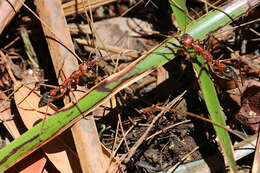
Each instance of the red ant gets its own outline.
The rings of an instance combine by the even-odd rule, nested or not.
[[[211,54],[203,48],[201,46],[199,43],[195,43],[193,37],[188,34],[183,34],[185,35],[182,35],[180,40],[177,38],[176,38],[184,47],[189,48],[193,48],[195,52],[196,53],[200,53],[203,57],[205,62],[205,59],[210,68],[213,68],[220,71],[225,72],[228,70],[231,70],[225,64],[221,64],[219,61],[215,60],[213,60],[213,58]],[[189,53],[185,52],[187,58],[191,58],[190,57]],[[203,69],[204,63],[204,62],[203,62],[202,67]],[[200,77],[200,74],[199,75]]]
[[[195,52],[196,53],[200,53],[203,57],[203,61],[200,72],[199,71],[198,77],[200,77],[202,70],[204,66],[205,60],[207,64],[208,64],[210,72],[211,73],[213,78],[216,79],[221,79],[214,73],[217,71],[218,71],[227,78],[228,78],[228,80],[232,79],[233,80],[234,78],[234,85],[229,85],[232,87],[229,89],[233,89],[233,87],[238,88],[239,92],[241,93],[241,92],[238,85],[236,79],[237,81],[238,77],[234,70],[231,67],[219,62],[219,61],[213,59],[212,55],[206,50],[204,48],[203,49],[199,43],[195,43],[193,37],[188,34],[183,34],[180,39],[176,38],[184,47],[189,48],[193,48]],[[190,54],[186,51],[188,50],[184,50],[184,52],[188,59],[190,58]],[[221,86],[222,84],[223,83],[219,84]],[[223,87],[226,88],[226,87],[227,86]]]
[[[80,77],[86,75],[86,73],[87,73],[94,69],[93,68],[96,63],[96,61],[91,61],[93,62],[84,62],[80,64],[78,70],[76,70],[64,81],[62,85],[58,86],[56,86],[44,85],[53,88],[55,88],[45,93],[41,98],[38,105],[40,107],[46,106],[48,103],[60,98],[63,97],[66,92],[72,88],[76,89],[77,84],[78,85]],[[60,93],[58,94],[56,93],[60,91]]]

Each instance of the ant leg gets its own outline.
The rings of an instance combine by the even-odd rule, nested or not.
[[[39,84],[39,86],[42,86],[52,88],[52,90],[48,92],[46,92],[42,95],[38,104],[38,106],[39,108],[44,106],[48,105],[48,102],[52,102],[52,96],[50,95],[55,95],[58,90],[59,92],[60,88],[59,86],[48,85],[46,84]]]
[[[46,87],[54,89],[57,89],[59,87],[57,86],[45,84],[37,84],[40,86]]]
[[[191,56],[189,52],[185,49],[184,50],[184,55],[185,55],[187,60],[190,60],[191,58]]]
[[[77,103],[78,103],[77,97],[76,96],[72,90],[71,88],[68,88],[71,92],[75,100],[73,100],[71,99],[73,104],[74,104],[82,115],[83,119],[84,117],[83,112],[80,107],[79,107]]]
[[[203,60],[200,70],[198,74],[198,78],[199,80],[202,71],[205,67],[205,63],[207,62],[204,56],[203,55]],[[186,57],[187,60],[190,60],[191,58],[191,56],[189,52],[185,49],[184,48],[184,53]],[[195,54],[196,56],[196,51]]]
[[[51,92],[47,92],[43,94],[39,102],[38,106],[41,107],[48,105],[49,103],[55,100],[61,98],[66,92],[68,90],[63,88],[62,92],[55,96],[56,95],[52,96],[53,95],[49,93]],[[58,87],[56,92],[55,90],[55,94],[59,89]]]
[[[42,107],[47,105],[54,100],[58,98],[62,96],[59,96],[60,94],[58,95],[59,97],[56,96],[57,98],[53,98],[52,96],[55,96],[58,91],[61,90],[61,86],[55,86],[46,84],[42,84],[40,83],[39,85],[44,87],[48,87],[53,89],[52,90],[43,94],[38,104],[38,107]],[[58,78],[59,78],[61,74],[62,74],[65,79],[66,79],[66,77],[62,69],[60,71],[59,69]],[[62,66],[64,65],[64,61],[63,60]]]
[[[57,77],[58,81],[60,80],[58,79],[66,79],[66,76],[63,70],[63,67],[65,63],[65,59],[63,59],[61,66],[59,69]]]
[[[68,88],[63,88],[63,89],[58,95],[54,96],[52,96],[52,100],[55,100],[60,98],[64,96],[64,95],[68,90]]]
[[[67,78],[63,70],[61,69],[60,71],[65,80],[67,79]],[[60,72],[58,76],[59,78],[60,76]]]
[[[205,68],[205,64],[207,64],[209,68],[209,70],[212,66],[211,57],[210,59],[210,54],[206,51],[204,52],[201,53],[201,54],[203,58],[203,62],[202,62],[200,70],[197,77],[200,78],[202,72]],[[197,54],[197,52],[194,53]]]
[[[38,88],[40,87],[36,85],[35,85],[33,89],[31,89],[31,90],[20,102],[16,105],[19,105],[31,95],[29,94],[31,94]]]
[[[206,63],[204,56],[203,58],[203,62],[202,62],[200,70],[198,74],[198,80],[200,77],[202,72],[205,67],[205,63]]]

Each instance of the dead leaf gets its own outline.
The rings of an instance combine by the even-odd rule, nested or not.
[[[252,82],[249,82],[242,96],[242,106],[239,112],[236,116],[241,122],[251,128],[252,130],[257,131],[259,127],[260,117],[260,82],[254,81],[250,81]]]

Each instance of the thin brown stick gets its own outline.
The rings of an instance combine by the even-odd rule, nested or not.
[[[189,116],[200,119],[207,122],[220,127],[235,135],[240,138],[247,142],[249,142],[252,146],[256,146],[252,144],[248,141],[248,140],[234,131],[218,123],[208,119],[195,114],[190,112],[184,112],[180,110],[171,108],[171,109],[164,108],[156,106],[156,108],[160,109],[161,110],[167,110],[170,112],[174,112],[178,113],[182,115]]]
[[[140,138],[134,145],[127,154],[123,155],[120,159],[120,160],[124,160],[125,163],[128,163],[132,156],[133,156],[137,149],[143,142],[147,136],[149,132],[152,128],[156,121],[163,115],[178,101],[186,92],[184,92],[181,94],[169,103],[167,104],[166,108],[159,113],[153,120],[152,122],[141,137]]]
[[[3,49],[7,49],[8,48],[12,45],[21,38],[18,36],[17,37],[5,46],[4,47]]]
[[[5,64],[6,69],[11,79],[14,83],[15,86],[17,84],[17,80],[15,78],[10,66],[7,59],[6,55],[0,50],[0,56],[2,57]]]
[[[125,137],[125,133],[123,127],[121,119],[121,114],[118,114],[118,117],[120,128],[122,132],[122,137],[125,143],[127,151],[129,152],[129,150],[130,150]]]
[[[190,122],[192,121],[190,120],[186,120],[178,123],[176,123],[165,128],[161,130],[160,130],[147,138],[146,137],[146,141],[162,133],[167,130],[175,127],[176,126]]]
[[[174,170],[185,160],[193,153],[199,149],[198,145],[197,147],[196,147],[191,151],[188,153],[182,158],[181,157],[181,161],[180,161],[170,168],[172,170]]]

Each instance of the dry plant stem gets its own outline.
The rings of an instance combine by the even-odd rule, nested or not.
[[[25,27],[21,27],[20,29],[20,33],[23,41],[24,43],[25,50],[30,61],[29,61],[31,66],[35,68],[39,68],[39,64],[37,58],[37,56],[35,52],[31,42],[29,36]]]
[[[121,17],[125,16],[127,13],[136,7],[144,1],[141,0],[139,1],[133,5],[133,6],[128,9],[123,13],[122,12]],[[151,0],[150,2],[152,2]]]
[[[105,51],[109,52],[108,51],[105,46],[104,43],[101,38],[95,27],[93,23],[93,18],[91,10],[91,7],[90,10],[90,18],[87,12],[85,10],[84,13],[85,11],[85,16],[90,27],[91,33],[99,42],[100,40],[100,42],[103,48],[104,46],[105,50]],[[94,40],[90,40],[94,43],[93,44],[95,47],[96,52],[101,55],[99,50],[97,48],[95,44]],[[85,9],[85,1],[83,0],[83,5]],[[111,57],[112,62],[115,64],[114,60]]]
[[[169,169],[174,170],[185,160],[192,154],[199,149],[199,147],[195,147],[195,148],[184,156],[181,160],[182,161],[180,161],[174,165],[174,166]]]
[[[45,35],[50,36],[52,35],[53,38],[59,38],[58,40],[62,42],[63,45],[59,43],[49,39],[47,40],[52,57],[54,66],[56,70],[57,75],[62,68],[65,75],[68,76],[75,70],[78,68],[77,63],[75,59],[69,51],[63,47],[64,44],[68,49],[73,50],[73,45],[68,29],[65,18],[62,12],[61,5],[58,0],[51,3],[43,1],[37,1],[42,4],[37,6],[39,10],[39,14],[44,18],[45,15],[48,20],[44,22],[46,22],[47,26],[51,27],[51,30],[55,31],[55,35],[51,32],[50,32],[48,27],[44,27]],[[103,154],[101,146],[99,142],[98,134],[96,128],[93,117],[88,120],[82,120],[72,128],[72,131],[75,143],[79,156],[83,172],[95,172],[93,171],[101,172],[104,168],[104,163],[106,159],[104,154]],[[53,15],[49,14],[50,9],[53,9]],[[76,98],[77,99],[79,95],[75,92]],[[55,26],[52,25],[55,20]],[[69,102],[65,100],[66,104]],[[98,159],[92,159],[95,158],[100,158]],[[88,140],[84,139],[88,138]],[[74,56],[74,50],[73,54]],[[62,62],[62,64],[59,63]]]
[[[67,77],[77,68],[77,63],[75,59],[72,55],[68,50],[73,51],[73,45],[71,40],[70,35],[66,27],[66,21],[61,10],[61,5],[59,1],[52,1],[48,2],[44,1],[34,1],[35,4],[41,19],[42,26],[47,39],[47,41],[52,59],[56,73],[57,77],[61,69]],[[47,156],[54,162],[53,164],[57,167],[59,171],[65,172],[82,171],[79,165],[79,161],[77,157],[72,157],[69,159],[67,153],[71,152],[65,147],[63,147],[62,150],[54,152],[52,151],[53,154]],[[58,148],[58,146],[52,146],[48,145],[47,147],[43,146],[46,153],[51,153],[47,151],[50,149],[53,150],[53,148]],[[65,78],[63,75],[59,79],[59,83],[62,83]],[[52,145],[62,145],[64,144],[57,141],[56,143],[52,143]],[[66,141],[64,135],[60,135],[61,140]],[[56,158],[62,159],[64,161],[60,162],[56,161]],[[70,164],[69,160],[70,160],[77,161],[73,163],[75,164]],[[67,146],[70,146],[74,144],[68,143]]]
[[[260,33],[251,28],[248,29],[255,34],[259,37],[260,37]],[[258,39],[260,38],[256,39],[256,40],[260,40]]]
[[[69,27],[71,34],[76,35],[82,32],[82,33],[86,34],[87,38],[85,39],[74,39],[80,44],[94,48],[98,53],[99,51],[99,49],[104,50],[108,52],[111,52],[121,54],[127,56],[133,57],[134,58],[138,58],[141,54],[142,53],[135,51],[137,50],[131,50],[118,47],[105,44],[104,43],[101,39],[99,35],[96,31],[95,26],[91,20],[89,16],[86,13],[86,17],[88,22],[92,22],[91,24],[80,25],[70,24]],[[93,39],[90,40],[89,35],[91,35],[96,38],[97,42]]]
[[[204,3],[205,5],[210,7],[214,9],[218,9],[218,7],[213,4],[206,2],[208,1],[202,0],[198,0]],[[206,11],[207,13],[209,9],[207,7]]]
[[[14,85],[16,85],[16,81],[17,82],[10,67],[8,63],[8,61],[6,57],[2,51],[0,49],[0,54],[5,64],[5,66],[9,75],[11,79],[14,83]]]
[[[9,132],[12,136],[14,138],[16,138],[20,136],[20,133],[16,126],[15,121],[14,123],[12,116],[9,121],[9,119],[3,119],[5,120],[0,119],[0,121],[3,121],[3,123]],[[5,64],[5,66],[9,75],[13,81],[17,81],[16,80],[14,76],[8,63],[7,57],[4,54],[0,49],[0,55]],[[10,103],[8,100],[8,106],[2,102],[1,107],[2,109],[4,106],[4,110],[1,110],[1,116],[6,118],[5,114],[6,115],[11,115],[10,107]],[[6,96],[7,101],[8,99],[8,97],[4,94],[6,93],[2,93],[2,95]]]
[[[119,126],[119,122],[118,120],[116,130],[115,137],[113,145],[111,154],[109,162],[109,166],[108,164],[107,167],[108,169],[110,164],[112,160],[112,159],[115,154],[115,150],[114,149],[116,146],[116,144],[118,136],[119,127],[120,125]]]
[[[167,111],[178,113],[182,115],[189,116],[200,119],[207,122],[220,127],[235,135],[240,138],[249,143],[253,146],[256,146],[252,144],[252,143],[242,136],[234,131],[220,124],[208,119],[195,114],[190,112],[184,112],[180,110],[171,108],[172,109],[170,109]],[[164,108],[156,106],[157,108],[161,110],[165,110],[167,108]]]
[[[121,118],[121,114],[118,114],[118,117],[120,128],[122,132],[122,136],[126,146],[128,153],[129,151],[129,147],[126,140],[125,135],[125,134],[122,123]]]
[[[141,137],[134,145],[127,154],[126,154],[120,158],[120,160],[124,160],[125,163],[128,163],[136,151],[136,150],[145,140],[149,132],[152,128],[155,122],[163,115],[178,101],[186,92],[183,92],[182,94],[177,97],[169,103],[167,105],[164,110],[159,113],[153,120],[152,122]]]
[[[121,55],[128,56],[133,58],[137,58],[140,57],[141,54],[135,50],[131,50],[127,49],[114,46],[103,44],[95,44],[95,46],[97,49],[100,49],[112,52],[112,53],[116,53]],[[75,39],[79,44],[91,47],[95,47],[94,46],[86,40],[80,39]]]
[[[0,9],[1,13],[0,18],[0,34],[1,34],[5,27],[9,24],[12,19],[16,14],[22,6],[25,0],[1,0],[0,3]]]
[[[83,12],[87,10],[93,9],[106,4],[116,1],[117,0],[81,0],[79,1],[70,1],[62,5],[64,12],[66,16]],[[86,4],[88,5],[86,8],[84,4]]]
[[[11,46],[17,41],[21,38],[19,36],[17,37],[8,44],[5,46],[4,46],[3,50],[4,48],[4,50],[9,48]]]
[[[114,152],[112,153],[116,153],[120,147],[124,140],[124,138],[122,138],[119,143],[116,149],[112,151]],[[125,132],[125,136],[127,136],[130,131],[136,126],[134,125],[133,125]]]
[[[192,121],[190,120],[186,120],[181,122],[180,122],[169,126],[161,130],[160,130],[147,138],[146,137],[146,141],[164,132],[169,129],[174,128],[176,126],[190,122]]]
[[[113,167],[111,167],[111,164],[115,157],[114,157],[116,152],[118,148],[115,150],[114,149],[116,145],[117,141],[118,134],[119,128],[120,124],[119,126],[119,122],[118,120],[116,131],[115,137],[112,149],[112,151],[109,158],[109,163],[108,161],[106,166],[105,164],[105,169],[104,169],[106,173],[113,172],[113,170],[112,172]],[[120,146],[123,141],[123,139],[119,142],[122,142],[118,145]],[[118,170],[119,172],[123,170],[120,170],[122,169]],[[128,130],[127,133],[129,132]]]

